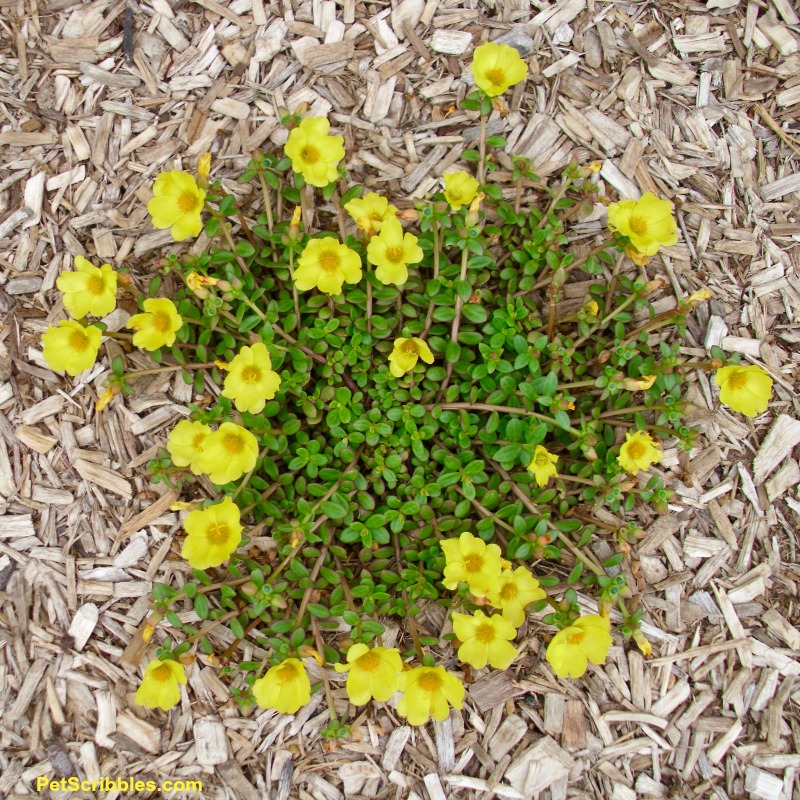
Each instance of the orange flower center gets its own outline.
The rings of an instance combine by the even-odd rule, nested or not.
[[[320,159],[320,154],[316,147],[310,146],[306,146],[302,152],[302,157],[307,163],[312,164],[316,162]]]
[[[243,369],[242,374],[242,379],[245,383],[252,384],[257,383],[260,378],[260,370],[254,367],[250,366]]]
[[[401,349],[404,354],[409,355],[418,355],[417,347],[413,341],[409,340],[403,344]]]
[[[235,434],[227,434],[224,439],[223,444],[224,448],[231,454],[238,454],[243,448],[243,443],[240,437]]]
[[[399,262],[403,260],[403,251],[402,247],[393,247],[387,249],[386,255],[388,260],[392,262]]]
[[[568,644],[573,646],[577,646],[581,645],[584,637],[584,632],[580,630],[576,630],[573,632],[571,632],[567,635],[566,640]]]
[[[481,556],[476,554],[468,556],[464,561],[466,571],[471,572],[479,572],[483,566],[483,560]]]
[[[296,672],[294,667],[290,665],[285,665],[278,669],[276,674],[277,680],[280,685],[285,685],[293,682],[296,678]]]
[[[319,262],[322,269],[328,272],[334,272],[338,270],[340,266],[340,261],[339,257],[335,252],[327,251],[321,255]]]
[[[153,320],[153,324],[156,330],[163,333],[169,331],[171,324],[171,320],[169,315],[163,312],[155,312]]]
[[[419,679],[419,686],[426,691],[431,693],[440,689],[441,685],[441,680],[440,676],[434,673],[428,673]]]
[[[378,668],[380,664],[380,659],[372,653],[368,652],[359,658],[356,663],[357,663],[359,668],[366,671],[371,672]]]
[[[636,235],[643,235],[647,233],[648,227],[647,221],[641,217],[637,216],[631,216],[629,223],[630,228]]]
[[[69,339],[69,344],[72,349],[80,351],[85,350],[88,346],[89,341],[87,335],[82,331],[76,330],[71,333]]]
[[[628,454],[632,460],[637,460],[642,459],[646,454],[647,450],[645,445],[641,442],[635,441],[628,444]]]
[[[213,545],[218,545],[227,542],[229,534],[229,529],[227,524],[221,523],[216,523],[209,526],[206,532],[206,537],[209,543]]]
[[[727,382],[731,389],[736,390],[741,390],[745,388],[747,384],[747,375],[741,372],[737,372],[730,377]]]
[[[95,294],[102,294],[104,286],[102,279],[100,277],[94,276],[89,279],[88,285],[88,289],[90,293]]]
[[[486,623],[479,626],[477,629],[475,638],[479,641],[487,644],[492,642],[495,638],[494,630],[491,624]]]
[[[518,592],[517,587],[512,583],[507,583],[502,587],[500,594],[501,599],[505,601],[510,601],[516,599]]]
[[[486,75],[493,84],[498,85],[505,85],[505,74],[503,69],[499,67],[494,68],[487,71]]]
[[[195,450],[199,450],[201,447],[203,442],[206,437],[205,433],[201,432],[194,436],[192,442],[192,446]]]
[[[173,674],[170,668],[165,664],[163,664],[153,670],[151,674],[152,678],[161,683],[167,683],[173,679]]]
[[[190,193],[185,192],[177,195],[177,203],[178,207],[182,212],[187,213],[193,212],[196,208],[197,199],[196,196]]]

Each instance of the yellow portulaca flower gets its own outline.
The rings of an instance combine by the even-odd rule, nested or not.
[[[165,346],[170,346],[175,342],[176,332],[183,326],[183,321],[172,301],[166,298],[150,298],[143,301],[144,312],[132,316],[128,319],[126,327],[136,331],[132,339],[133,345],[149,351],[153,351]]]
[[[303,292],[316,287],[322,292],[332,295],[337,295],[341,292],[344,281],[353,285],[362,278],[361,258],[356,252],[330,237],[309,240],[298,260],[298,266],[295,270],[294,277],[295,286]]]
[[[297,128],[293,129],[290,133],[284,149],[286,156],[291,159],[293,171],[302,174],[306,183],[318,187],[325,187],[340,176],[336,165],[345,157],[343,137],[327,135],[331,124],[325,117],[304,118]]]
[[[89,368],[95,363],[102,338],[101,328],[93,325],[85,326],[74,320],[63,320],[56,326],[50,326],[42,335],[43,357],[50,368],[56,371],[66,371],[69,375],[74,376]]]
[[[497,544],[489,544],[467,532],[462,532],[458,539],[441,540],[440,544],[446,559],[442,582],[446,589],[454,590],[460,581],[466,581],[472,594],[477,597],[485,597],[495,585],[501,573],[501,551]]]
[[[104,390],[98,399],[95,404],[95,410],[99,412],[103,410],[113,399],[117,392],[115,392],[113,388],[109,387]]]
[[[516,628],[508,619],[498,614],[488,617],[478,610],[472,616],[456,612],[452,615],[454,632],[461,644],[458,650],[458,658],[476,669],[481,669],[488,664],[497,669],[506,669],[518,655],[518,651],[510,643],[516,636]]]
[[[258,342],[251,346],[244,346],[229,364],[222,395],[234,401],[237,410],[254,414],[260,413],[264,408],[267,400],[273,399],[281,383],[279,375],[273,371],[270,356],[264,343]]]
[[[109,264],[103,264],[99,269],[82,256],[76,256],[74,260],[75,271],[63,273],[57,278],[56,285],[64,294],[63,301],[65,307],[72,318],[79,319],[89,314],[100,317],[110,313],[116,307],[117,274]]]
[[[202,451],[202,445],[204,441],[212,432],[211,427],[198,421],[182,420],[169,433],[166,446],[173,463],[177,467],[190,466],[191,471],[196,475],[203,474],[197,467],[196,463]]]
[[[400,679],[400,688],[404,693],[397,705],[397,712],[408,719],[410,725],[419,726],[424,724],[432,717],[436,720],[442,721],[449,716],[449,706],[462,709],[465,688],[457,677],[449,673],[442,666],[432,667],[419,666],[401,674]]]
[[[757,365],[742,366],[730,365],[718,369],[715,373],[715,383],[720,389],[719,396],[721,402],[733,410],[749,417],[754,417],[764,412],[767,408],[772,395],[773,380],[767,372]]]
[[[198,298],[203,299],[209,296],[208,286],[215,286],[220,283],[219,279],[213,277],[205,276],[195,272],[190,272],[185,278],[187,286]]]
[[[202,215],[206,193],[204,189],[199,187],[192,174],[176,170],[157,175],[153,188],[154,197],[149,201],[147,207],[153,226],[159,229],[170,228],[173,239],[179,241],[198,236],[203,228]]]
[[[419,262],[423,257],[423,251],[418,245],[417,237],[409,233],[404,233],[400,221],[395,217],[390,217],[383,222],[380,233],[372,237],[367,248],[367,258],[370,263],[376,266],[376,276],[384,285],[393,284],[401,287],[408,279],[408,272],[407,265]]]
[[[655,375],[647,375],[640,378],[631,378],[627,377],[623,380],[623,384],[626,389],[630,391],[643,391],[652,387],[656,380],[657,376]]]
[[[199,157],[197,168],[197,185],[202,189],[207,188],[209,180],[211,160],[211,156],[210,152],[205,152]]]
[[[528,74],[528,68],[516,49],[508,45],[491,42],[479,46],[475,50],[470,68],[476,84],[481,89],[490,97],[495,97],[505,92],[508,88],[525,79]]]
[[[678,239],[677,227],[673,214],[673,203],[667,200],[662,200],[648,191],[638,201],[631,199],[611,204],[608,209],[608,224],[610,229],[627,237],[635,250],[642,256],[651,256],[656,254],[660,247],[674,245]]]
[[[335,671],[342,673],[348,672],[346,688],[350,701],[355,705],[363,705],[371,699],[381,702],[389,700],[399,688],[403,664],[397,649],[378,647],[370,649],[367,645],[359,643],[349,648],[347,655],[347,664],[334,664]]]
[[[589,662],[599,665],[604,662],[612,642],[610,634],[610,624],[608,618],[596,615],[588,615],[578,619],[570,626],[559,631],[549,643],[546,653],[546,658],[559,678],[580,678],[585,672]]]
[[[135,696],[136,703],[150,709],[159,708],[168,712],[180,699],[180,692],[179,685],[186,685],[187,681],[184,666],[179,662],[172,660],[151,660],[146,667],[145,674]]]
[[[533,458],[527,468],[533,475],[539,487],[544,487],[548,482],[550,477],[557,476],[557,469],[555,465],[558,460],[558,456],[551,454],[543,445],[536,445],[535,452]]]
[[[189,563],[192,568],[202,570],[218,566],[228,559],[240,544],[243,527],[240,523],[240,509],[227,495],[222,502],[200,510],[190,511],[184,522],[184,528],[188,535],[184,542],[181,554]]]
[[[625,470],[635,475],[641,470],[647,470],[651,464],[660,462],[663,455],[662,450],[647,432],[641,431],[632,432],[628,431],[626,435],[626,440],[622,445],[617,459],[620,466]]]
[[[502,616],[506,619],[515,627],[519,627],[525,620],[525,607],[530,603],[547,598],[546,594],[529,570],[520,566],[514,570],[506,569],[488,593],[487,597],[491,605],[502,610]]]
[[[363,197],[352,200],[344,205],[345,210],[353,219],[358,227],[369,235],[375,232],[380,232],[384,222],[388,219],[394,218],[399,210],[393,205],[389,204],[388,200],[374,192],[370,192]]]
[[[453,210],[458,211],[464,205],[468,205],[476,198],[480,184],[477,180],[464,170],[444,174],[443,179],[445,188],[444,192],[446,200]]]
[[[192,460],[192,467],[198,469],[203,474],[207,474],[212,482],[218,485],[223,485],[240,478],[255,467],[259,451],[257,439],[251,432],[234,423],[226,422],[221,425],[218,430],[205,437],[200,444],[201,450],[198,456]]]
[[[271,667],[263,677],[255,681],[252,688],[257,704],[263,709],[273,709],[281,713],[293,714],[310,701],[310,682],[304,666],[298,658],[288,658],[279,664]]]
[[[393,376],[399,377],[411,371],[416,365],[419,358],[429,365],[435,361],[432,353],[426,342],[418,338],[396,338],[394,344],[393,350],[389,357],[390,371]]]

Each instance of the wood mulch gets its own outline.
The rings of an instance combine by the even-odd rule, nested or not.
[[[676,2],[405,0],[401,3],[152,0],[148,2],[0,0],[0,798],[30,797],[38,776],[201,778],[205,797],[341,800],[362,797],[399,798],[756,798],[789,800],[800,793],[798,552],[800,411],[795,393],[800,295],[800,19],[791,0]],[[702,358],[713,344],[767,368],[775,379],[775,402],[755,423],[719,408],[704,372],[691,385],[692,423],[702,434],[699,448],[687,457],[669,449],[660,468],[676,492],[666,515],[644,519],[648,532],[626,569],[638,590],[654,652],[648,660],[618,638],[606,664],[577,681],[558,681],[544,661],[540,625],[531,619],[522,657],[509,673],[476,675],[463,711],[440,724],[411,729],[384,704],[358,713],[352,740],[329,750],[317,734],[328,718],[320,696],[293,718],[257,710],[242,716],[210,666],[193,665],[182,703],[169,714],[147,712],[132,701],[139,677],[122,656],[147,613],[152,582],[181,580],[181,562],[171,557],[181,525],[162,489],[149,484],[142,469],[186,410],[192,391],[175,375],[160,376],[130,398],[93,410],[115,347],[81,380],[66,380],[45,368],[38,338],[47,325],[65,317],[54,279],[78,254],[155,275],[154,258],[175,247],[167,233],[151,229],[145,206],[155,174],[167,168],[194,169],[198,155],[210,149],[228,191],[245,192],[234,180],[254,150],[277,150],[286,139],[279,116],[303,103],[345,136],[350,177],[401,202],[424,196],[478,135],[475,115],[457,110],[469,86],[468,65],[474,45],[499,37],[521,49],[531,76],[507,95],[507,115],[493,114],[488,131],[505,135],[511,151],[531,157],[541,178],[555,177],[571,157],[604,162],[600,175],[610,194],[625,199],[649,190],[676,203],[682,238],[646,267],[672,290],[661,306],[704,287],[715,294],[692,318],[683,354]],[[427,609],[419,624],[434,636],[445,628],[441,609]],[[576,228],[584,245],[603,229],[591,219]],[[347,697],[338,683],[333,692],[343,714]],[[110,318],[111,330],[122,327],[127,311]],[[500,155],[500,179],[511,160]]]

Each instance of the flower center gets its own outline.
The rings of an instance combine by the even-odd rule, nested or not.
[[[78,351],[84,351],[88,346],[88,337],[81,331],[76,330],[71,333],[69,339],[69,343],[71,348]]]
[[[104,287],[102,279],[100,277],[94,276],[89,279],[88,285],[88,289],[90,293],[97,295],[102,293]]]
[[[278,670],[276,675],[278,683],[281,685],[285,685],[294,681],[296,677],[296,673],[294,667],[290,665],[285,665]]]
[[[491,643],[495,638],[494,628],[489,624],[482,624],[477,629],[475,638],[479,641],[486,644]]]
[[[207,528],[206,535],[207,540],[213,545],[217,545],[225,543],[227,541],[229,533],[229,529],[227,525],[223,523],[214,523]]]
[[[154,314],[153,324],[156,330],[163,333],[170,329],[171,321],[168,314],[162,312],[158,312]]]
[[[483,560],[481,556],[476,554],[468,556],[464,561],[466,571],[471,572],[479,572],[483,566]]]
[[[197,198],[193,194],[184,192],[177,196],[177,205],[180,210],[185,213],[193,212],[196,208]]]
[[[743,373],[734,373],[727,381],[731,389],[736,390],[741,390],[745,388],[747,384],[747,375]]]
[[[630,229],[636,234],[641,236],[647,233],[648,228],[648,224],[646,220],[638,216],[631,216],[629,223]]]
[[[572,632],[567,635],[566,640],[569,645],[576,646],[581,645],[584,637],[584,631],[577,630]]]
[[[193,438],[192,442],[192,446],[195,450],[199,450],[201,448],[202,444],[205,439],[207,434],[203,433],[199,433]]]
[[[402,348],[402,352],[407,355],[418,355],[417,348],[413,341],[410,340],[403,344]]]
[[[428,692],[434,692],[440,689],[441,683],[440,677],[434,673],[429,673],[420,678],[419,682],[418,682],[421,688]]]
[[[319,152],[316,147],[310,146],[306,146],[302,152],[302,156],[305,161],[310,164],[317,162],[320,158]]]
[[[488,70],[486,74],[489,79],[493,84],[498,85],[505,85],[505,77],[504,70],[499,67],[495,67],[495,68]]]
[[[165,664],[163,664],[152,671],[151,676],[157,681],[161,683],[166,683],[173,679],[173,674],[170,668]]]
[[[357,660],[357,663],[360,669],[370,672],[374,671],[380,664],[380,659],[372,653],[366,653]]]
[[[501,590],[500,595],[501,599],[505,601],[510,601],[516,599],[518,592],[517,587],[512,583],[507,583]]]
[[[402,261],[403,255],[403,251],[402,247],[393,247],[387,249],[386,255],[388,260],[394,262],[398,262]]]
[[[224,439],[223,444],[224,448],[231,454],[238,454],[243,448],[243,443],[239,436],[235,434],[227,434]]]
[[[645,445],[638,441],[636,442],[629,443],[628,450],[628,454],[632,460],[637,460],[642,459],[646,454],[646,449]]]
[[[250,366],[243,369],[242,374],[242,379],[245,383],[252,384],[257,383],[260,378],[260,370],[254,367]]]
[[[338,270],[340,265],[340,261],[339,257],[336,253],[328,251],[322,254],[319,262],[322,269],[328,272],[334,272]]]
[[[547,454],[543,453],[540,453],[535,456],[534,460],[536,467],[546,467],[550,462]]]

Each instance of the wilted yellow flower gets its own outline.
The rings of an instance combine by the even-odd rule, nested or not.
[[[432,717],[440,722],[449,716],[449,705],[461,710],[465,691],[464,686],[457,677],[449,673],[441,666],[433,667],[420,666],[400,674],[400,688],[404,693],[397,705],[397,710],[400,715],[405,716],[411,725],[419,726],[424,724]]]
[[[689,306],[687,307],[692,308],[700,303],[713,297],[713,293],[709,289],[704,289],[692,294],[684,300],[682,301],[682,305]]]
[[[240,523],[240,509],[227,495],[222,502],[201,510],[190,511],[184,522],[184,527],[188,534],[183,545],[181,554],[189,563],[192,568],[202,570],[218,566],[228,559],[240,544],[243,527]]]
[[[389,204],[388,200],[374,192],[370,192],[363,197],[352,200],[344,205],[345,210],[353,219],[358,227],[369,235],[375,232],[380,232],[384,222],[388,219],[394,218],[399,210],[393,205]]]
[[[447,539],[439,542],[447,560],[443,575],[443,585],[450,590],[454,590],[460,581],[465,581],[469,586],[471,593],[477,597],[485,597],[496,584],[501,572],[501,551],[497,544],[489,544],[467,532],[462,532],[458,539]]]
[[[652,387],[656,380],[657,376],[655,375],[647,375],[640,378],[632,378],[628,377],[624,378],[623,383],[626,390],[631,391],[643,391]]]
[[[630,432],[626,432],[626,440],[622,445],[617,459],[620,466],[628,472],[635,475],[640,470],[647,470],[651,464],[660,462],[663,455],[662,450],[647,432],[643,431]]]
[[[608,224],[610,229],[628,237],[631,245],[640,256],[651,256],[656,254],[660,247],[673,245],[678,241],[677,225],[672,215],[673,203],[667,200],[660,199],[648,191],[638,200],[626,200],[611,204],[608,209]]]
[[[167,712],[180,700],[180,692],[179,685],[185,685],[188,681],[182,664],[173,660],[152,660],[147,665],[143,679],[135,695],[135,703],[151,709],[159,708]]]
[[[444,174],[443,179],[445,188],[444,192],[446,200],[453,210],[458,211],[464,205],[470,204],[477,196],[480,183],[467,172],[463,170],[458,171]]]
[[[503,93],[510,87],[525,79],[528,74],[528,68],[516,49],[508,45],[491,42],[479,46],[475,49],[470,69],[477,85],[481,89],[490,97],[494,97]]]
[[[354,705],[363,705],[371,699],[381,702],[389,700],[399,688],[400,680],[403,664],[397,649],[378,647],[370,649],[367,645],[359,643],[349,648],[347,655],[347,665],[335,664],[334,668],[338,673],[349,672],[345,687],[350,700]]]
[[[207,474],[212,482],[221,486],[238,479],[255,467],[259,452],[257,439],[252,433],[237,424],[226,422],[221,425],[218,430],[205,437],[201,444],[201,452],[192,462],[193,472],[195,467],[203,474]]]
[[[170,228],[174,241],[182,241],[190,237],[198,236],[203,227],[202,216],[206,193],[204,189],[200,188],[191,174],[176,170],[157,175],[153,188],[154,197],[149,201],[147,207],[153,226],[159,229]]]
[[[460,660],[469,664],[476,669],[481,669],[488,664],[497,669],[506,669],[518,655],[518,651],[510,643],[516,636],[515,626],[506,618],[498,614],[488,617],[477,609],[472,616],[456,612],[452,614],[454,634],[462,644],[457,651]]]
[[[581,310],[586,317],[591,318],[597,318],[599,311],[599,307],[598,303],[594,300],[589,300],[582,306]]]
[[[206,287],[211,286],[216,286],[220,281],[216,278],[201,275],[195,272],[190,272],[186,277],[186,282],[187,286],[199,299],[204,299],[210,295]]]
[[[324,187],[339,177],[337,165],[345,156],[343,137],[327,135],[331,124],[325,117],[304,118],[298,127],[294,128],[290,133],[284,149],[286,156],[291,159],[293,171],[302,174],[306,183],[318,187]]]
[[[197,468],[196,462],[202,451],[202,445],[205,439],[213,432],[209,425],[197,421],[181,420],[169,433],[167,443],[167,449],[175,466],[180,467],[190,466],[191,471],[198,476],[202,471]]]
[[[128,319],[126,327],[136,331],[132,339],[133,345],[149,351],[153,351],[165,346],[170,346],[175,342],[176,332],[183,326],[183,321],[172,301],[166,298],[150,298],[143,301],[144,312],[132,316]]]
[[[720,389],[719,397],[721,402],[730,408],[748,417],[754,417],[766,410],[771,399],[773,380],[767,372],[757,365],[740,366],[735,364],[717,369],[715,373],[715,382]]]
[[[109,264],[103,264],[99,269],[82,256],[76,256],[74,260],[75,271],[62,273],[56,280],[57,288],[64,293],[63,303],[72,318],[79,319],[89,314],[102,318],[116,307],[117,274]]]
[[[210,152],[205,152],[199,157],[197,168],[197,185],[202,189],[208,188],[211,160],[211,156]]]
[[[529,604],[547,597],[545,591],[540,587],[539,583],[525,567],[518,567],[514,570],[505,569],[487,595],[489,602],[493,607],[502,609],[502,616],[508,620],[513,626],[518,627],[525,621],[525,607]]]
[[[274,398],[281,381],[279,375],[273,371],[270,356],[264,343],[258,342],[251,346],[244,346],[229,364],[221,395],[234,400],[237,410],[254,414],[260,413],[264,408],[267,400]]]
[[[533,458],[527,468],[533,475],[539,487],[544,487],[549,481],[550,478],[558,475],[556,464],[558,460],[558,456],[551,454],[543,445],[536,445],[535,452]]]
[[[66,371],[69,375],[74,376],[89,368],[95,363],[102,338],[102,331],[95,325],[84,326],[73,320],[63,320],[56,326],[51,326],[42,334],[43,358],[51,369],[58,371]]]
[[[419,358],[428,364],[434,363],[434,357],[427,343],[418,338],[401,338],[395,339],[393,350],[389,357],[390,371],[395,377],[399,377],[411,371],[416,365]]]
[[[409,233],[404,233],[400,221],[394,216],[384,220],[379,234],[371,238],[367,248],[367,258],[369,262],[376,266],[376,277],[384,284],[391,284],[402,286],[408,279],[408,272],[407,265],[419,262],[423,257],[423,252],[417,243],[417,237]]]
[[[647,657],[652,656],[652,645],[640,629],[637,629],[632,632],[632,637],[642,653]]]
[[[280,713],[294,714],[301,707],[307,704],[310,700],[310,682],[302,662],[296,658],[288,658],[279,664],[271,667],[263,677],[255,681],[253,685],[253,693],[257,703],[261,708],[274,709]]]
[[[321,291],[331,295],[337,295],[341,292],[344,281],[353,285],[362,278],[361,259],[356,252],[331,237],[326,237],[309,240],[298,260],[298,265],[294,275],[294,281],[297,288],[303,292],[316,287]]]
[[[607,618],[596,615],[588,615],[578,619],[570,626],[558,632],[547,647],[546,658],[559,678],[579,678],[584,674],[589,662],[600,665],[604,662],[612,642],[610,634],[610,624]]]
[[[95,410],[99,412],[103,410],[113,399],[116,393],[111,387],[107,387],[102,393],[95,404]]]

